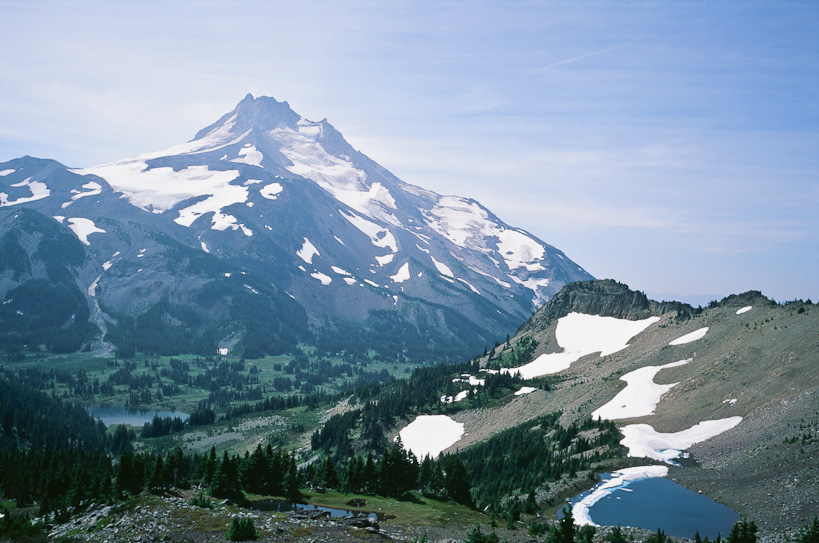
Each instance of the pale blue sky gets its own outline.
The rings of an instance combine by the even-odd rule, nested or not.
[[[69,166],[91,166],[184,142],[230,109],[248,92],[288,101],[297,112],[313,121],[326,117],[352,144],[408,182],[439,192],[475,197],[508,223],[524,228],[561,249],[596,277],[612,277],[654,296],[699,302],[755,288],[778,300],[819,297],[819,2],[447,2],[39,2],[4,0],[0,6],[0,162],[26,154],[59,160]]]

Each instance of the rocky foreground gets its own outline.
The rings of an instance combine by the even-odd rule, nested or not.
[[[325,542],[349,543],[362,541],[409,542],[429,541],[453,543],[463,541],[474,526],[442,523],[430,524],[415,524],[389,519],[380,523],[365,516],[338,518],[330,518],[328,513],[320,511],[289,512],[285,513],[256,511],[240,508],[227,501],[205,508],[189,504],[184,497],[143,497],[125,504],[95,508],[66,523],[52,526],[48,536],[49,540],[90,541],[103,543],[147,543],[162,542],[189,543],[224,542],[234,517],[252,519],[261,541],[314,543]],[[522,522],[514,530],[500,526],[493,528],[489,526],[490,519],[486,517],[481,529],[484,534],[494,530],[502,541],[513,543],[544,541],[546,536],[531,537]],[[785,543],[793,539],[786,532],[781,534],[759,533],[759,543]],[[641,541],[653,534],[645,530],[623,527],[623,533],[629,541]],[[611,528],[600,527],[593,539],[593,543],[603,543]]]

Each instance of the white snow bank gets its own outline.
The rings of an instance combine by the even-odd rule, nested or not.
[[[617,352],[627,347],[629,340],[646,329],[650,325],[659,321],[659,317],[650,317],[646,319],[634,321],[609,317],[582,314],[574,312],[559,319],[556,330],[557,343],[565,350],[562,352],[542,355],[530,363],[518,368],[504,368],[502,372],[519,373],[523,379],[530,379],[559,372],[568,368],[573,362],[586,355],[599,352],[601,357]]]
[[[524,386],[525,387],[521,387],[518,391],[516,391],[514,395],[519,396],[531,393],[538,389],[534,388],[536,387],[532,387]]]
[[[432,262],[440,274],[454,279],[454,275],[452,271],[446,264],[442,263],[437,260],[432,256],[430,256]]]
[[[323,124],[300,119],[296,129],[289,127],[277,128],[267,133],[279,141],[281,153],[293,163],[286,168],[292,173],[312,180],[338,200],[366,216],[395,223],[398,221],[385,209],[396,209],[396,203],[388,189],[378,182],[367,185],[367,176],[365,172],[355,167],[348,156],[335,156],[327,152],[322,144],[325,128]]]
[[[465,280],[461,278],[457,278],[457,280],[463,283],[468,287],[469,287],[471,291],[478,295],[482,294],[472,285],[472,284]]]
[[[97,228],[92,220],[85,218],[69,218],[68,220],[70,229],[74,232],[83,244],[90,246],[90,242],[88,240],[88,235],[95,233],[105,233],[105,230]]]
[[[396,283],[401,283],[410,279],[409,262],[405,262],[401,267],[395,275],[390,276],[391,280]]]
[[[752,308],[752,306],[745,306],[745,307],[738,309],[736,312],[737,315],[742,314],[751,310]]]
[[[17,171],[14,169],[8,169],[0,171],[0,176],[6,176]]]
[[[340,211],[341,215],[363,233],[369,237],[372,244],[377,247],[388,248],[394,253],[398,251],[397,242],[393,234],[387,228],[383,228],[376,224],[355,214],[347,214]]]
[[[87,290],[87,294],[91,297],[95,297],[96,291],[96,289],[98,285],[99,280],[101,279],[101,275],[100,275],[96,277],[96,278],[90,285]]]
[[[544,268],[540,262],[545,254],[545,250],[543,246],[525,234],[517,230],[501,228],[496,234],[498,241],[498,250],[503,257],[509,270],[513,270],[522,267],[529,271],[534,271],[543,270]]]
[[[467,379],[461,378],[456,378],[452,380],[453,383],[462,382],[467,383],[472,386],[485,386],[485,379],[480,379],[474,376],[465,374],[461,376]]]
[[[283,191],[283,186],[278,183],[272,183],[265,186],[260,189],[260,195],[267,199],[275,200],[279,194]]]
[[[234,170],[209,170],[206,165],[191,166],[175,172],[171,167],[149,168],[147,162],[137,159],[130,159],[115,163],[74,171],[80,174],[94,174],[105,179],[114,190],[124,193],[132,204],[145,210],[160,213],[168,210],[177,204],[187,199],[207,194],[212,195],[204,202],[210,202],[207,206],[201,201],[198,208],[184,215],[181,211],[178,224],[189,227],[196,217],[190,218],[190,214],[197,212],[204,213],[202,207],[208,207],[208,211],[215,211],[226,205],[247,201],[247,188],[231,185],[230,182],[240,176],[239,172]]]
[[[39,200],[50,196],[50,191],[44,183],[37,181],[31,181],[31,177],[19,183],[15,183],[12,187],[18,188],[27,187],[31,193],[31,196],[19,198],[13,201],[8,200],[9,195],[4,192],[0,192],[0,207],[12,206]]]
[[[240,149],[238,153],[240,157],[232,160],[230,162],[239,163],[243,163],[261,167],[261,163],[263,159],[263,154],[259,151],[251,144]]]
[[[685,344],[701,339],[705,336],[709,329],[709,327],[704,327],[684,335],[670,342],[669,345],[673,345],[673,346]]]
[[[599,418],[612,420],[630,418],[649,415],[653,414],[663,394],[679,383],[674,383],[662,385],[653,382],[656,374],[663,369],[675,367],[687,364],[693,359],[687,359],[659,366],[647,366],[624,375],[619,379],[627,383],[626,388],[622,390],[610,401],[592,413],[593,420]]]
[[[591,507],[603,498],[619,489],[624,489],[633,481],[651,478],[668,476],[668,466],[639,466],[622,469],[611,473],[611,479],[599,484],[586,496],[575,505],[572,511],[576,524],[581,526],[585,525],[598,526],[590,519],[589,512]]]
[[[308,264],[312,264],[312,260],[313,256],[320,256],[319,252],[309,239],[305,237],[302,247],[296,253],[298,257]]]
[[[332,283],[332,278],[320,272],[316,271],[310,274],[310,276],[320,281],[322,285],[326,286]]]
[[[382,267],[392,262],[394,258],[395,254],[391,253],[383,256],[376,256],[375,259],[380,267]]]
[[[742,417],[735,416],[723,419],[703,421],[685,430],[674,433],[662,433],[655,431],[649,424],[638,424],[628,425],[620,429],[625,437],[620,443],[629,449],[628,457],[647,457],[674,465],[673,459],[680,457],[683,451],[694,444],[707,440],[736,426],[742,421]]]
[[[454,396],[441,396],[440,401],[443,403],[449,403],[458,402],[462,401],[468,397],[469,390],[465,390],[458,393]]]
[[[102,186],[94,181],[90,181],[80,187],[87,190],[85,192],[74,189],[71,190],[72,195],[71,200],[76,200],[84,197],[101,194],[102,190]],[[67,206],[63,203],[63,207]]]
[[[414,453],[417,458],[422,459],[428,454],[431,458],[435,458],[443,451],[460,440],[464,433],[464,424],[457,422],[445,415],[420,415],[411,423],[402,429],[399,434],[405,448]]]

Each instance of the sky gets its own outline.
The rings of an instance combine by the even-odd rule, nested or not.
[[[597,278],[614,278],[657,299],[674,299],[704,304],[727,295],[756,289],[777,300],[819,299],[819,2],[577,1],[492,2],[428,1],[209,1],[57,2],[2,0],[0,8],[0,162],[24,155],[55,159],[70,167],[88,167],[180,144],[233,108],[248,93],[287,101],[298,114],[315,121],[327,118],[353,145],[405,181],[441,193],[475,198],[506,222],[526,230],[561,250]]]

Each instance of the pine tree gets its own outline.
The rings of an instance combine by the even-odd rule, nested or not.
[[[575,531],[574,521],[573,517],[571,504],[567,504],[563,509],[563,517],[558,521],[558,525],[552,528],[547,538],[547,543],[574,543]]]

